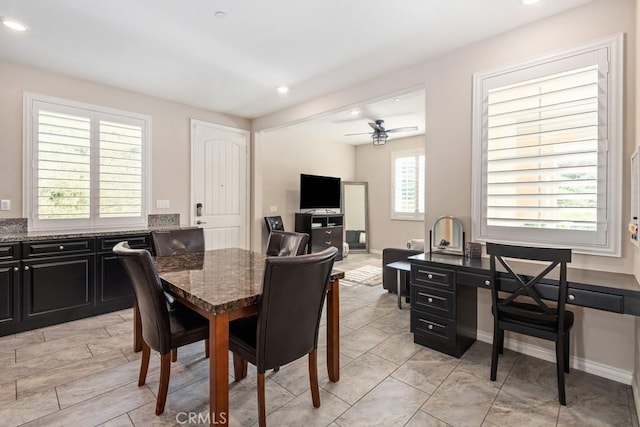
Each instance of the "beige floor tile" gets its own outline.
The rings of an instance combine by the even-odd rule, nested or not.
[[[489,380],[480,378],[462,371],[456,371],[450,374],[447,378],[431,396],[421,409],[437,418],[457,427],[475,427],[481,425],[493,402],[499,390],[499,386]]]
[[[134,427],[133,423],[127,414],[124,414],[97,426],[98,427]]]
[[[429,395],[419,390],[393,378],[387,378],[363,397],[336,420],[337,424],[353,427],[378,427],[404,426],[427,399]]]
[[[350,334],[347,339],[341,340],[340,347],[340,353],[345,355],[352,359],[357,358],[368,351],[372,349],[390,337],[388,333],[366,325]]]
[[[96,342],[109,337],[108,333],[103,329],[93,329],[88,332],[82,332],[63,338],[53,340],[31,345],[27,347],[18,348],[16,351],[16,361],[21,362],[26,360],[40,357],[44,355],[65,350],[69,348]]]
[[[17,390],[19,399],[24,396],[44,391],[93,374],[102,371],[119,366],[128,361],[120,351],[114,353],[106,353],[89,359],[85,359],[53,369],[23,378],[17,379]]]
[[[423,347],[413,342],[413,334],[407,331],[405,331],[392,334],[384,341],[371,349],[371,353],[375,354],[388,360],[400,365],[408,360]]]
[[[405,423],[405,427],[452,427],[443,421],[442,421],[423,411],[419,410],[414,415],[406,425]]]
[[[100,395],[67,408],[58,411],[38,419],[25,425],[25,427],[38,426],[92,426],[102,424],[156,399],[147,387],[139,387],[133,383]]]
[[[399,366],[370,353],[367,353],[341,368],[340,381],[335,383],[326,380],[320,383],[323,388],[348,403],[353,404],[357,401],[385,378]]]
[[[455,358],[428,348],[421,347],[413,356],[399,367],[391,376],[421,390],[430,395],[434,392],[459,364],[459,360]]]
[[[57,352],[45,354],[39,357],[25,360],[21,362],[9,364],[5,365],[2,369],[2,375],[0,381],[12,381],[29,376],[33,376],[83,360],[91,358],[91,354],[86,345],[81,345]]]
[[[317,409],[313,405],[310,391],[308,390],[267,416],[267,424],[271,426],[293,426],[300,425],[302,419],[304,422],[304,427],[323,427],[328,425],[350,407],[347,403],[327,392],[321,389],[320,394],[321,405]]]
[[[59,409],[55,390],[50,389],[41,393],[37,393],[27,397],[18,399],[6,404],[0,405],[0,418],[2,425],[7,427],[12,426],[19,426],[58,411]]]
[[[16,388],[15,381],[8,381],[0,384],[0,407],[5,404],[7,404],[16,400]]]

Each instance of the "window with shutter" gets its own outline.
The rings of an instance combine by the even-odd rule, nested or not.
[[[27,168],[25,172],[25,210],[30,213],[30,229],[77,229],[100,226],[146,225],[146,182],[146,161],[150,120],[147,116],[33,94],[25,94],[25,120],[28,130],[25,134],[25,152]]]
[[[620,255],[620,250],[621,118],[621,36],[500,70],[474,75],[474,183],[473,218],[475,239],[549,246],[571,246],[576,252]]]
[[[425,157],[422,151],[393,152],[392,159],[392,211],[391,215],[392,219],[424,220],[424,202],[425,172],[424,167],[425,161]]]

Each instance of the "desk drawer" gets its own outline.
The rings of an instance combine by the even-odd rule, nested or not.
[[[415,264],[411,264],[411,283],[420,283],[447,289],[453,291],[455,287],[454,274],[453,270],[440,269],[429,266]]]
[[[53,241],[25,242],[22,244],[23,252],[23,258],[29,258],[43,256],[69,254],[89,253],[94,251],[95,238],[90,238],[88,239],[69,239]]]
[[[446,345],[453,345],[455,340],[456,330],[455,321],[418,311],[412,309],[411,316],[411,330],[417,335],[419,335]]]
[[[600,292],[596,292],[580,289],[568,289],[567,305],[567,309],[570,309],[570,305],[575,305],[595,308],[612,312],[623,313],[624,299],[622,295],[613,295]]]
[[[451,319],[455,319],[455,295],[451,292],[444,291],[418,284],[414,284],[411,288],[411,295],[412,309],[416,309],[428,313],[436,314]]]
[[[491,288],[490,279],[490,274],[480,274],[458,271],[456,274],[456,279],[457,283],[461,285],[478,287],[483,288]]]

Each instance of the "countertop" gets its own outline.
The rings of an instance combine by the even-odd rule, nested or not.
[[[27,241],[48,240],[55,240],[73,238],[80,238],[101,237],[125,235],[145,234],[156,231],[197,228],[193,226],[169,225],[167,226],[128,227],[103,229],[98,228],[89,230],[83,230],[79,231],[67,230],[39,231],[20,232],[10,233],[0,233],[0,243],[7,243]]]

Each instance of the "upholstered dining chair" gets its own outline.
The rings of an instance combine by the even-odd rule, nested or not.
[[[229,328],[229,346],[233,354],[235,380],[239,381],[247,376],[247,362],[254,364],[258,372],[257,390],[258,396],[259,426],[266,426],[265,393],[265,371],[285,365],[308,354],[310,387],[314,407],[320,407],[320,401],[317,374],[317,350],[319,325],[328,282],[338,250],[334,247],[330,247],[321,252],[307,255],[284,257],[268,257],[265,262],[263,281],[263,291],[258,315],[242,318],[232,321]]]
[[[202,252],[205,250],[204,233],[202,228],[193,228],[189,229],[181,229],[161,231],[151,231],[156,256],[168,256],[178,254],[197,252]]]
[[[490,379],[496,381],[499,354],[503,351],[505,330],[554,341],[556,349],[556,365],[559,401],[561,405],[566,405],[564,373],[569,373],[569,355],[570,330],[574,322],[573,312],[565,310],[568,289],[567,278],[567,263],[571,261],[571,249],[538,248],[498,244],[488,242],[485,247],[490,258],[490,264],[492,291],[492,310],[494,318],[494,330]],[[558,284],[555,306],[548,305],[542,298],[538,285],[559,265],[559,278],[553,281]],[[543,265],[534,264],[539,272],[535,277],[519,275],[514,267],[513,260],[525,260],[542,261]],[[507,271],[500,278],[497,269],[497,262]],[[508,285],[499,287],[499,281]]]
[[[127,242],[120,242],[113,248],[113,252],[122,263],[133,285],[134,291],[138,305],[141,318],[143,343],[142,357],[138,385],[141,386],[145,384],[149,363],[151,349],[160,353],[161,357],[160,374],[160,380],[155,413],[159,416],[164,410],[169,382],[172,349],[199,341],[208,339],[208,320],[185,306],[174,310],[168,310],[161,282],[150,254],[146,249],[130,249]],[[207,358],[209,346],[205,344],[205,354]]]
[[[267,256],[291,256],[302,255],[306,252],[306,248],[309,240],[309,235],[305,233],[278,231],[273,231],[269,236],[266,253]]]
[[[151,233],[155,254],[158,256],[166,256],[205,251],[204,233],[202,228],[191,228],[189,229],[163,230],[155,230]],[[168,293],[164,293],[170,310],[180,309],[183,305]],[[177,359],[177,349],[172,350],[172,360],[174,363]]]

